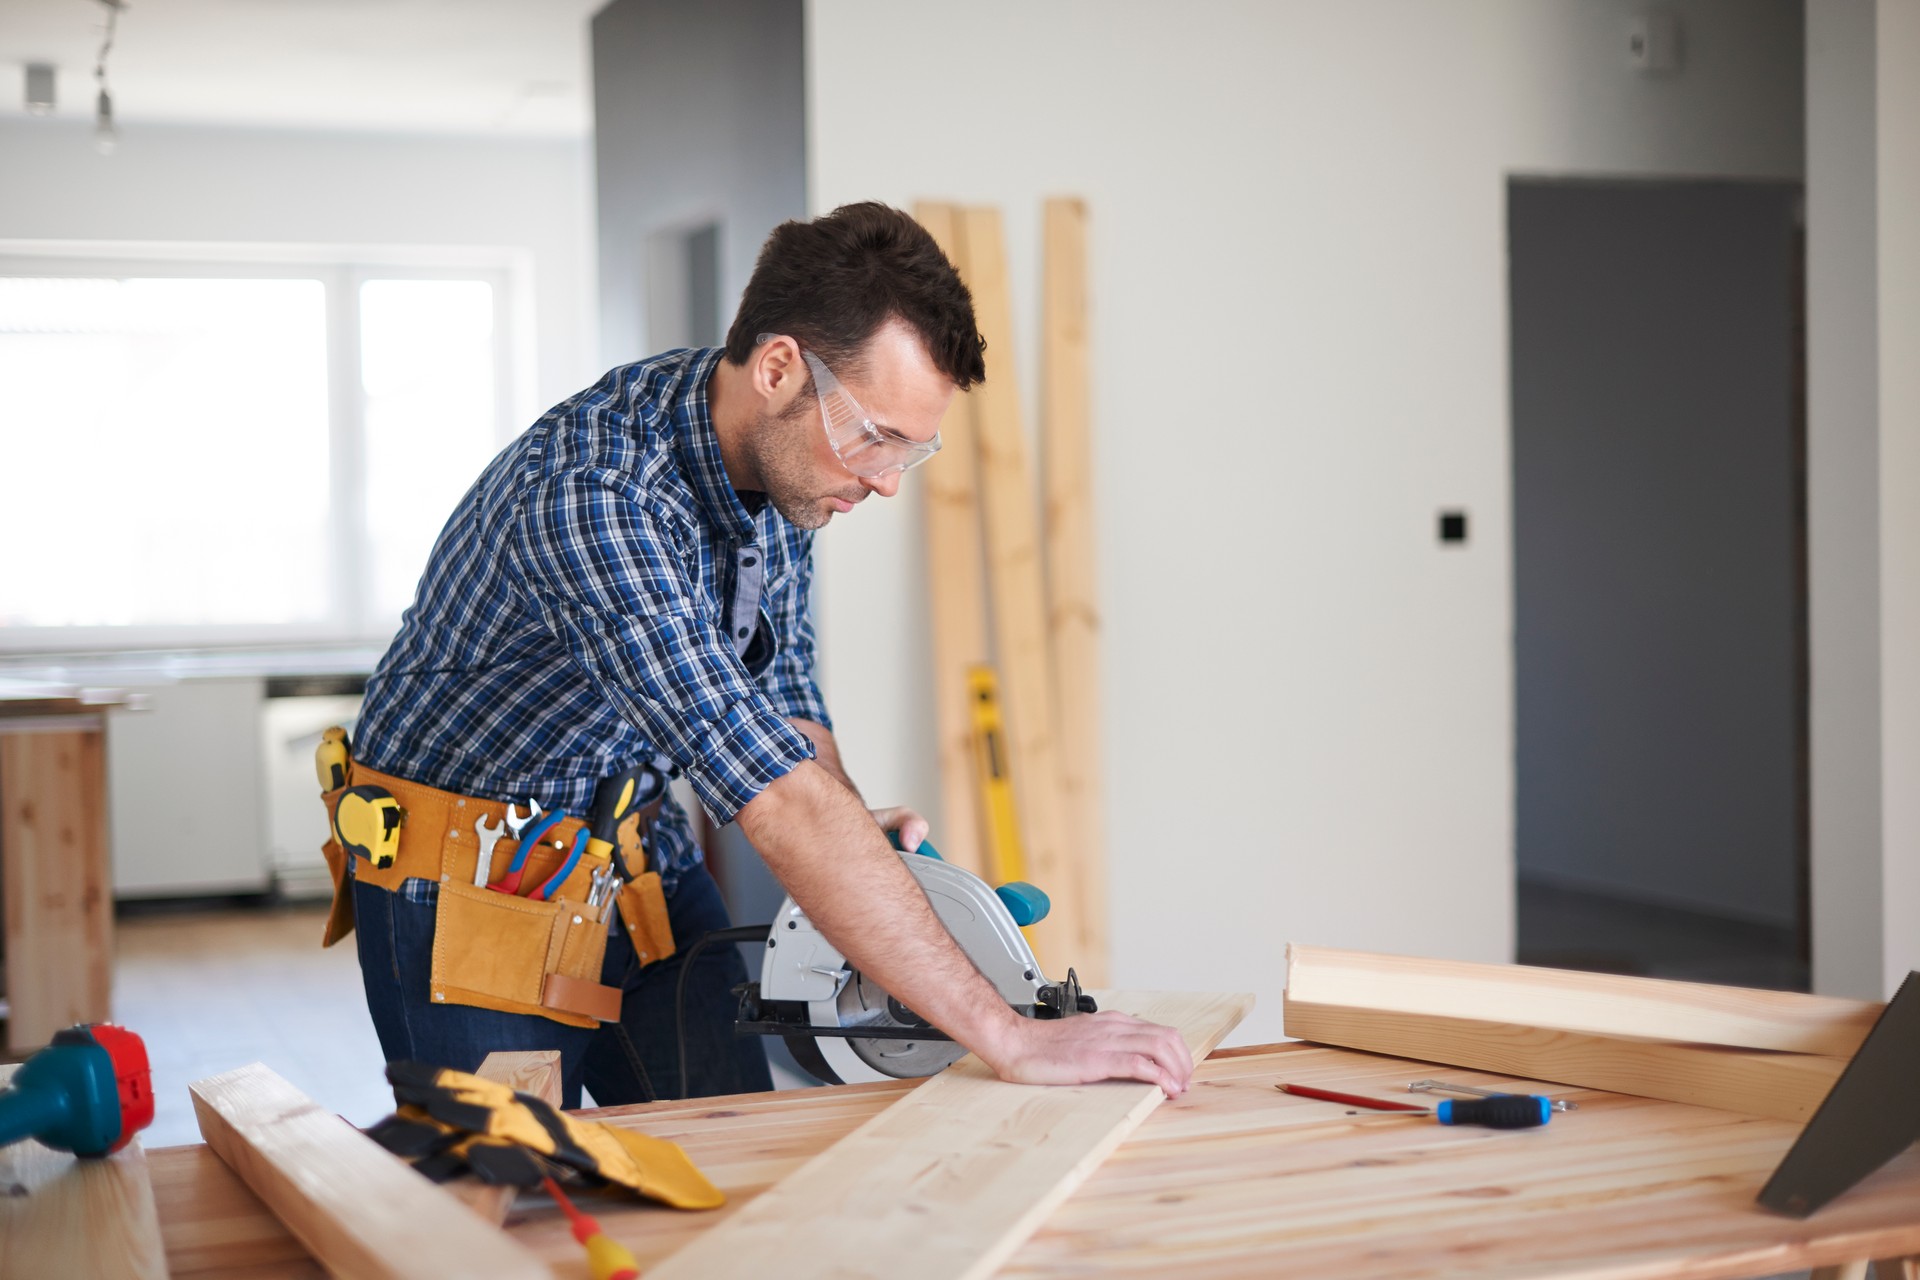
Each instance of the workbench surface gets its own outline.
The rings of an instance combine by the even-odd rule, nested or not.
[[[1199,1068],[1190,1093],[1158,1108],[1018,1252],[1000,1275],[1027,1277],[1122,1273],[1157,1276],[1526,1277],[1745,1277],[1920,1253],[1920,1150],[1911,1149],[1810,1219],[1793,1221],[1762,1210],[1753,1199],[1797,1134],[1797,1125],[1716,1110],[1553,1086],[1538,1089],[1580,1104],[1541,1130],[1499,1132],[1374,1115],[1277,1092],[1281,1080],[1390,1098],[1418,1078],[1510,1086],[1510,1079],[1320,1046],[1288,1044],[1218,1051]],[[888,1083],[646,1105],[581,1113],[676,1140],[730,1198],[730,1208],[700,1215],[594,1197],[588,1208],[648,1268],[879,1111],[913,1086]],[[317,1277],[324,1273],[204,1145],[149,1152],[159,1219],[174,1277],[244,1268],[248,1275]],[[516,1209],[507,1228],[567,1277],[586,1277],[585,1257],[555,1209]],[[858,1206],[850,1206],[848,1232],[858,1237]]]

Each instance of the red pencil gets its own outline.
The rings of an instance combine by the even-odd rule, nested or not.
[[[1430,1111],[1429,1107],[1413,1104],[1389,1101],[1292,1084],[1278,1084],[1277,1088],[1290,1094],[1383,1111]]]

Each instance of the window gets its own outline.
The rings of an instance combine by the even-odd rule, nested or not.
[[[506,266],[413,268],[303,263],[60,260],[0,257],[0,546],[0,648],[16,651],[385,638],[397,626],[438,532],[460,497],[511,434]]]

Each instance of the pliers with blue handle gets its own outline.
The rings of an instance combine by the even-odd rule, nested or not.
[[[556,811],[545,815],[531,828],[520,837],[518,846],[508,869],[500,879],[487,885],[488,889],[516,896],[529,854],[543,836],[566,817],[565,811]]]
[[[561,883],[573,872],[581,857],[590,835],[589,828],[582,828],[577,834],[570,854],[560,867],[532,896],[548,901]]]

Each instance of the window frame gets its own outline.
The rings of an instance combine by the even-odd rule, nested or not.
[[[524,424],[531,383],[531,258],[525,251],[492,247],[242,245],[183,243],[34,241],[0,239],[0,277],[263,279],[316,280],[324,287],[329,445],[328,534],[330,557],[325,620],[318,623],[0,626],[0,655],[13,656],[269,646],[386,644],[399,625],[399,614],[380,616],[355,583],[371,579],[373,552],[366,510],[366,407],[361,365],[360,299],[362,284],[377,280],[480,280],[490,285],[493,295],[494,449],[504,447]]]

